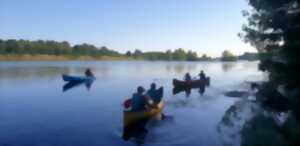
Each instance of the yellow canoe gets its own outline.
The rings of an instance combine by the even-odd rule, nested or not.
[[[127,126],[135,123],[140,120],[147,119],[149,119],[160,116],[164,106],[164,102],[162,99],[160,103],[158,103],[158,108],[153,108],[146,111],[140,112],[124,111],[123,114],[123,122],[124,126]]]

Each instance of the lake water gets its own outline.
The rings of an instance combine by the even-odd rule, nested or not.
[[[123,61],[69,61],[11,62],[1,61],[0,66],[0,146],[88,146],[111,145],[136,145],[134,141],[123,141],[122,136],[122,121],[123,115],[122,102],[133,93],[138,85],[148,88],[152,82],[164,87],[164,100],[167,102],[163,112],[171,118],[149,126],[144,145],[154,146],[181,145],[215,146],[227,144],[236,145],[240,144],[239,129],[242,124],[234,128],[228,127],[228,112],[233,105],[241,105],[243,99],[226,97],[223,93],[230,90],[249,90],[248,81],[259,81],[265,79],[265,75],[257,70],[258,62],[251,62],[243,61],[230,63],[214,62],[171,62]],[[172,90],[172,78],[182,79],[185,73],[189,72],[195,77],[200,71],[204,70],[211,79],[211,84],[202,96],[196,89],[187,97],[185,92],[173,95]],[[64,92],[62,89],[65,83],[62,79],[61,74],[82,75],[87,66],[91,68],[97,78],[89,90],[83,84]],[[244,105],[239,112],[249,115]]]

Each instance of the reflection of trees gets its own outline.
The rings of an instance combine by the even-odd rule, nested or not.
[[[257,115],[250,120],[246,122],[241,132],[242,137],[241,142],[241,146],[251,146],[255,145],[270,146],[288,146],[286,145],[294,146],[298,146],[300,143],[300,124],[294,116],[290,113],[270,113],[266,114],[265,112]]]
[[[222,64],[222,70],[225,72],[232,70],[232,68],[233,68],[238,64],[235,62],[225,62],[223,63]]]
[[[239,101],[238,101],[228,109],[222,119],[217,128],[218,131],[221,137],[223,144],[227,146],[239,146],[240,144],[241,138],[240,133],[242,129],[245,122],[252,118],[259,110],[258,106],[254,103],[251,102],[247,100],[241,100]]]
[[[187,69],[188,71],[192,71],[196,69],[196,64],[194,63],[189,64],[187,65]]]
[[[18,80],[22,79],[20,80],[33,79],[31,78],[37,79],[42,78],[47,79],[51,79],[56,78],[62,75],[63,74],[67,74],[84,75],[84,73],[87,67],[63,67],[65,66],[57,67],[50,67],[52,66],[40,67],[32,66],[30,67],[0,67],[0,79]],[[111,68],[106,65],[105,65],[95,68],[91,67],[92,71],[98,74],[103,75],[107,75],[111,69]]]
[[[241,145],[244,146],[253,146],[259,145],[263,146],[292,145],[296,145],[300,143],[299,139],[295,137],[300,137],[300,125],[297,121],[291,114],[287,113],[276,113],[271,111],[267,111],[260,107],[256,102],[252,102],[247,100],[240,100],[230,107],[226,112],[218,126],[217,129],[221,137],[222,141],[224,145],[237,146]]]
[[[243,69],[244,68],[257,68],[257,62],[253,62],[252,60],[252,62],[246,61],[244,62],[242,62]]]
[[[188,72],[190,72],[196,69],[196,64],[192,63],[188,63],[178,62],[179,63],[169,64],[165,65],[166,71],[170,73],[170,72],[174,70],[174,72],[178,74],[182,74]]]
[[[171,73],[171,65],[169,63],[164,67],[166,67],[166,71],[169,73]]]
[[[64,67],[10,67],[8,68],[0,68],[0,78],[3,79],[21,79],[40,78],[53,78],[58,76],[56,75],[60,75],[63,73],[68,73],[70,72],[70,68]]]
[[[285,142],[284,137],[278,133],[278,126],[272,117],[263,115],[264,114],[258,114],[248,121],[245,124],[241,132],[241,146],[254,146],[258,145],[275,146],[285,146],[289,145],[289,144]]]
[[[182,73],[183,73],[184,69],[185,69],[185,65],[180,63],[179,63],[175,65],[174,66],[174,71],[179,74]]]

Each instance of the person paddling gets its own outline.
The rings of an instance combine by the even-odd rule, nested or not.
[[[157,104],[161,101],[162,97],[163,96],[160,96],[157,92],[159,91],[156,89],[156,85],[157,84],[153,83],[150,85],[150,89],[147,91],[147,95],[151,97],[155,104]]]
[[[202,80],[206,79],[206,76],[203,70],[201,70],[199,74],[200,80]]]
[[[186,73],[184,79],[186,81],[191,81],[191,75],[188,73]]]
[[[144,94],[145,90],[142,86],[140,86],[137,88],[137,92],[133,94],[132,99],[132,111],[143,111],[147,109],[148,108],[157,108],[157,107],[153,102],[151,98],[152,97],[148,97],[150,96]]]
[[[85,72],[85,75],[88,77],[94,77],[94,75],[91,70],[90,68],[87,68]]]

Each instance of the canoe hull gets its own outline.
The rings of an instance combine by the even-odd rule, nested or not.
[[[64,74],[63,73],[62,77],[64,81],[69,82],[81,82],[92,81],[96,79],[93,77],[79,76],[72,76]]]
[[[188,81],[183,81],[175,79],[173,79],[173,86],[176,88],[196,88],[208,86],[210,85],[210,79],[208,76],[206,79],[198,80],[194,80],[187,82]]]
[[[164,107],[164,102],[162,99],[158,105],[158,108],[155,109],[153,108],[149,110],[140,112],[124,111],[123,114],[123,124],[125,127],[136,123],[139,121],[147,119],[150,119],[161,116],[162,111]]]

